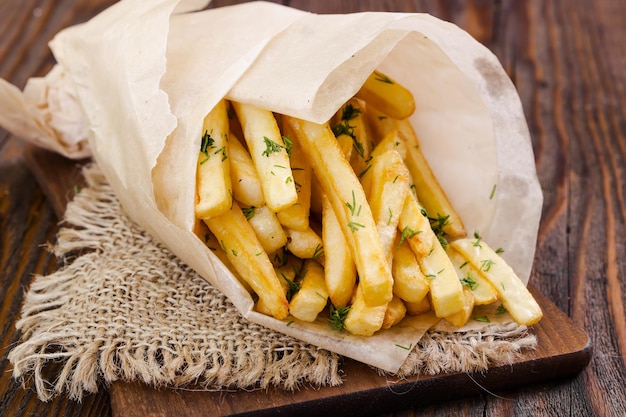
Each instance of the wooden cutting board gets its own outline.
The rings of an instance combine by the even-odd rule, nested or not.
[[[544,311],[544,318],[531,329],[538,339],[538,347],[535,351],[527,352],[509,365],[497,366],[480,373],[451,373],[432,376],[422,376],[400,380],[380,375],[370,367],[346,358],[341,365],[344,383],[337,387],[315,387],[303,386],[299,391],[291,392],[275,389],[248,391],[241,390],[208,392],[189,387],[185,389],[155,389],[138,382],[115,382],[110,389],[113,417],[172,416],[226,416],[241,415],[254,416],[287,415],[310,416],[331,415],[340,404],[342,416],[383,413],[486,392],[500,391],[534,383],[575,376],[585,368],[591,359],[592,348],[588,334],[531,285],[530,289]],[[25,159],[60,218],[74,194],[84,183],[80,173],[80,166],[88,161],[71,161],[57,155],[28,146],[25,150]]]

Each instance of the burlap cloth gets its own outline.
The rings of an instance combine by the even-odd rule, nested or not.
[[[260,326],[246,321],[225,297],[125,216],[117,200],[98,167],[92,164],[83,169],[87,184],[69,205],[55,244],[51,249],[62,261],[63,267],[51,275],[37,276],[27,293],[18,328],[23,333],[20,342],[9,354],[16,379],[33,383],[41,399],[46,400],[64,393],[75,399],[117,380],[137,380],[156,386],[181,387],[192,383],[209,390],[228,388],[252,389],[274,386],[293,391],[303,385],[337,385],[342,383],[341,357]],[[512,362],[523,350],[536,347],[536,338],[526,328],[513,324],[490,326],[479,331],[449,333],[430,331],[414,349],[398,373],[398,377],[459,371],[480,371],[494,365]]]

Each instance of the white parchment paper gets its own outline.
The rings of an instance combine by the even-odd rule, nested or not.
[[[4,82],[0,82],[0,106],[10,117],[0,116],[0,123],[12,132],[69,156],[81,156],[91,151],[130,217],[146,229],[227,296],[247,319],[390,372],[396,371],[425,331],[438,321],[431,315],[408,319],[399,326],[369,338],[357,337],[331,330],[321,319],[314,323],[285,323],[253,311],[253,300],[232,274],[192,232],[195,220],[193,210],[196,160],[201,138],[202,118],[223,96],[314,122],[324,122],[357,91],[372,70],[379,68],[411,89],[416,99],[417,110],[411,119],[434,171],[461,216],[469,232],[477,231],[491,246],[506,248],[504,257],[526,282],[531,270],[542,203],[528,131],[517,92],[494,55],[458,27],[425,14],[367,13],[340,15],[317,15],[269,3],[257,2],[197,12],[206,2],[171,0],[122,0],[86,23],[61,31],[50,44],[58,64],[48,82],[66,104],[50,118],[68,117],[67,127],[50,122],[23,93]],[[41,102],[52,96],[37,94]]]

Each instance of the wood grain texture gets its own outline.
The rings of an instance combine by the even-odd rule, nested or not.
[[[352,0],[334,1],[292,0],[290,6],[317,12],[348,12],[364,10],[423,11],[458,24],[492,50],[500,59],[518,89],[532,135],[539,177],[545,196],[536,261],[530,282],[589,333],[595,350],[591,363],[580,376],[569,379],[480,395],[469,399],[448,401],[387,415],[406,416],[497,416],[504,415],[569,416],[626,416],[626,327],[625,323],[626,249],[626,93],[626,24],[626,2],[610,0],[559,0],[544,2],[525,0],[455,0],[376,1]],[[11,368],[5,356],[19,337],[14,327],[24,293],[34,273],[44,273],[57,267],[55,262],[41,245],[54,239],[58,219],[26,167],[18,140],[0,129],[0,362],[0,416],[109,416],[111,412],[107,391],[89,397],[80,404],[60,398],[46,405],[37,400],[32,388],[23,389],[11,379]],[[54,62],[46,43],[60,28],[86,20],[113,0],[3,0],[0,4],[0,76],[22,88],[29,77],[45,74]],[[236,3],[241,1],[215,1],[214,6]]]

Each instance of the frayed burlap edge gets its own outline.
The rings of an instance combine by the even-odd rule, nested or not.
[[[452,372],[474,372],[485,371],[491,366],[511,364],[525,352],[537,347],[537,339],[535,335],[531,334],[526,326],[520,326],[514,322],[505,324],[492,325],[481,329],[465,332],[443,332],[432,330],[425,335],[409,355],[396,375],[403,378],[418,375],[433,375]]]
[[[70,398],[80,400],[85,392],[92,392],[117,380],[140,381],[156,387],[183,387],[193,383],[195,388],[210,390],[229,389],[258,389],[273,386],[293,391],[304,384],[336,386],[342,383],[339,356],[246,321],[223,296],[126,217],[106,180],[95,164],[90,164],[83,171],[87,185],[68,206],[63,226],[52,249],[55,255],[67,261],[67,266],[48,276],[37,276],[28,292],[17,327],[22,333],[21,341],[9,354],[14,377],[25,384],[30,380],[43,402],[66,392]],[[536,338],[524,327],[512,323],[470,332],[428,332],[413,350],[396,376],[405,377],[453,372],[471,372],[484,370],[491,366],[510,363],[525,350],[536,348]],[[153,266],[154,259],[159,260],[162,269]],[[120,244],[125,254],[118,255]],[[222,320],[234,320],[223,325]],[[135,311],[144,312],[135,317]]]

